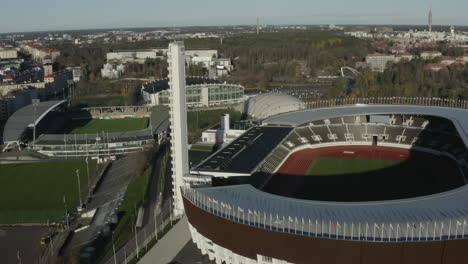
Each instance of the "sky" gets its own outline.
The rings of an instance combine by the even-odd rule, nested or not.
[[[261,24],[407,24],[418,25],[427,24],[427,14],[430,7],[433,11],[433,20],[435,25],[468,25],[468,1],[463,0],[343,0],[194,0],[45,0],[0,0],[0,33],[13,32],[108,28],[187,26],[244,25],[255,25],[256,17],[260,17]]]

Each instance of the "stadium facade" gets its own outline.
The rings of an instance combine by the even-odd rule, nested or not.
[[[186,77],[186,103],[188,107],[209,107],[223,105],[232,105],[240,103],[244,100],[244,87],[240,85],[230,84],[214,79],[199,77]],[[148,105],[162,105],[169,106],[171,93],[169,89],[169,79],[161,79],[153,82],[145,83],[141,89],[144,100]]]

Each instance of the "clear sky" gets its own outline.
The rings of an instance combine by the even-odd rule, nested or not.
[[[468,25],[468,0],[319,0],[168,0],[12,0],[0,0],[0,32],[9,32],[103,28],[178,26],[192,26],[254,24],[257,16],[261,18],[262,23],[271,24],[427,24],[427,12],[432,6],[434,24],[455,25]]]

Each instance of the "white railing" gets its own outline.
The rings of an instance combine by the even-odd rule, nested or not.
[[[183,188],[183,195],[195,206],[205,211],[225,219],[231,221],[275,232],[280,232],[311,237],[342,240],[350,240],[374,242],[410,242],[433,241],[460,239],[468,238],[467,216],[450,218],[438,220],[399,222],[351,222],[340,219],[328,218],[313,219],[300,217],[292,215],[280,215],[274,212],[263,212],[240,207],[236,205],[218,200],[192,188]]]
[[[417,97],[345,97],[341,98],[318,100],[313,100],[305,102],[305,109],[311,109],[335,107],[350,105],[361,105],[359,104],[368,105],[416,105],[423,106],[444,107],[453,108],[468,109],[468,100],[454,99],[435,98]]]

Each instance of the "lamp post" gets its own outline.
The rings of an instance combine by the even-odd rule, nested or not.
[[[36,118],[37,106],[39,103],[39,99],[34,99],[33,98],[32,103],[34,107],[34,112],[33,129],[33,148],[35,143],[36,137]]]
[[[114,233],[112,230],[112,242],[113,250],[114,260],[114,264],[117,264],[116,253],[115,249],[115,245],[113,237],[113,233]]]
[[[80,180],[79,169],[77,169],[76,172],[78,184],[78,195],[79,199],[80,211],[82,207],[81,193],[80,186]]]
[[[90,175],[89,170],[88,157],[86,157],[85,160],[86,165],[87,169],[87,173],[88,189],[88,196],[89,198],[91,194]]]

